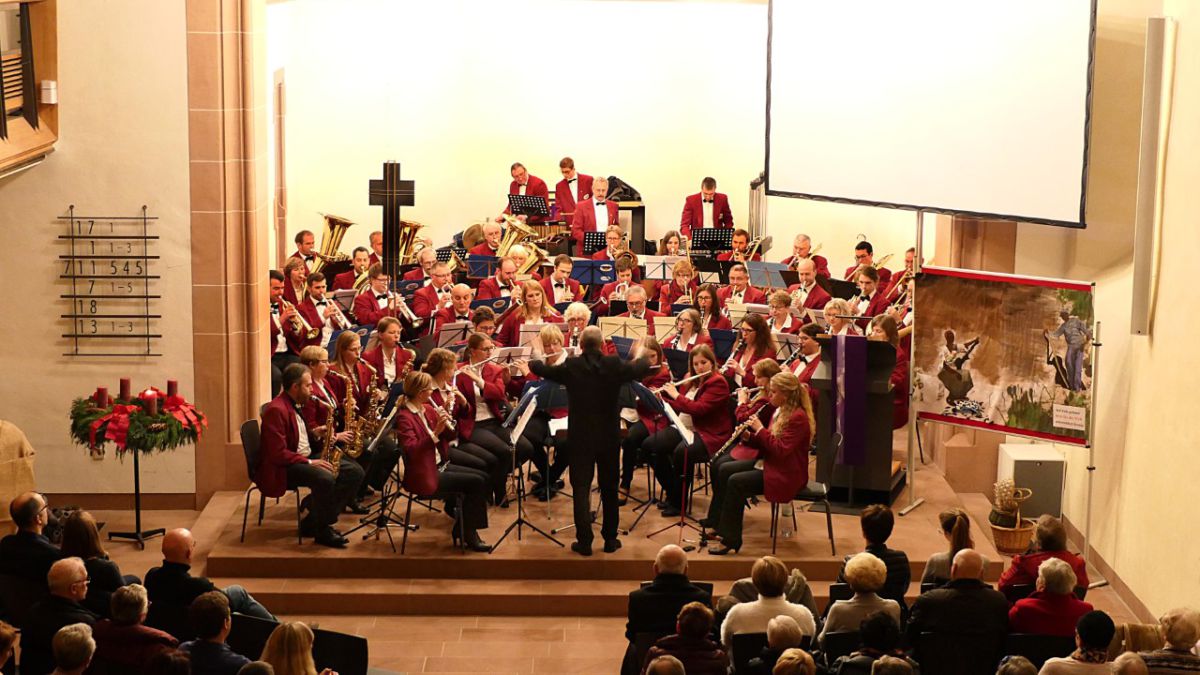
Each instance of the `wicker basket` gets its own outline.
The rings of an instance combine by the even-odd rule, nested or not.
[[[998,551],[1008,554],[1017,554],[1025,552],[1029,546],[1032,534],[1036,526],[1036,520],[1027,518],[1022,518],[1018,527],[1012,528],[1001,527],[991,523],[991,528],[995,545]]]

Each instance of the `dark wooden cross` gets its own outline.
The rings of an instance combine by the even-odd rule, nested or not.
[[[414,180],[400,180],[400,163],[393,161],[386,161],[383,165],[383,178],[369,180],[369,204],[383,207],[383,250],[382,263],[384,271],[394,284],[399,278],[400,262],[399,250],[400,238],[400,210],[402,206],[413,206],[415,193]]]

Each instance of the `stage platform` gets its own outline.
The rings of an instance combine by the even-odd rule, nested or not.
[[[206,573],[220,586],[239,582],[279,615],[334,614],[508,616],[624,616],[629,591],[652,576],[651,563],[661,545],[680,542],[678,527],[647,538],[648,534],[673,523],[654,508],[629,535],[622,536],[623,549],[611,554],[602,553],[597,525],[594,555],[584,558],[526,529],[519,541],[515,531],[492,554],[464,553],[451,546],[449,517],[414,506],[413,522],[421,527],[410,534],[405,555],[394,553],[385,536],[365,540],[357,533],[348,548],[336,550],[296,541],[294,497],[269,501],[262,526],[256,525],[257,497],[253,498],[245,543],[239,542],[243,502],[227,493],[212,502],[199,521],[221,534],[207,557]],[[821,608],[827,601],[829,584],[835,581],[843,556],[863,549],[857,516],[834,514],[833,523],[837,555],[831,555],[824,512],[797,510],[797,532],[790,538],[779,538],[777,556],[805,573]],[[939,511],[962,503],[933,465],[917,469],[917,493],[926,502],[898,520],[889,544],[909,554],[914,580],[919,579],[929,555],[947,548],[935,519]],[[689,551],[689,577],[714,582],[716,594],[724,594],[735,579],[748,576],[754,559],[771,552],[768,503],[764,502],[746,512],[744,547],[735,556],[715,557],[700,549]],[[550,502],[526,501],[526,519],[547,531],[571,523],[571,501],[562,494]],[[987,524],[974,520],[977,546],[991,561],[986,577],[997,580],[1004,563],[984,534]],[[489,509],[490,526],[481,536],[493,544],[516,516],[516,503],[508,509]],[[622,528],[629,527],[636,517],[634,501],[621,509]],[[698,516],[706,511],[709,499],[702,491],[696,495],[694,514]],[[646,496],[644,472],[639,472],[633,496]],[[684,530],[682,546],[695,545],[696,531]],[[358,518],[344,515],[338,528],[344,531],[355,524]],[[557,536],[568,547],[575,533],[568,529]],[[907,489],[894,506],[897,510],[908,503]],[[403,531],[396,527],[393,531],[398,551]],[[920,586],[915,581],[908,592],[915,598]]]

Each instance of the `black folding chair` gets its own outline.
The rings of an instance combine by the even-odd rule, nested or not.
[[[317,671],[328,668],[342,675],[367,675],[369,654],[367,638],[320,629],[314,630],[313,656]]]
[[[247,466],[247,474],[250,481],[250,485],[245,492],[245,500],[243,516],[243,522],[240,541],[244,543],[250,503],[250,497],[253,492],[258,491],[260,496],[258,514],[258,526],[262,525],[265,507],[265,496],[257,486],[255,482],[255,472],[258,466],[260,457],[260,430],[258,420],[247,420],[240,426],[240,435]],[[301,497],[299,487],[291,490],[295,495],[296,502],[297,536],[299,545],[303,543],[301,532]]]
[[[1024,656],[1040,669],[1048,658],[1069,656],[1075,649],[1076,645],[1074,636],[1057,636],[1014,633],[1010,633],[1006,639],[1004,650],[1005,655],[1017,655]]]
[[[733,669],[735,675],[743,674],[748,672],[748,665],[751,660],[759,656],[763,649],[768,645],[767,634],[763,633],[742,633],[733,635],[731,640]]]
[[[280,625],[276,622],[237,613],[233,613],[230,632],[226,642],[233,651],[252,660],[258,660],[271,634]]]
[[[825,634],[822,644],[822,653],[826,665],[830,665],[838,658],[849,655],[861,646],[861,637],[859,631],[845,631],[843,632],[833,632]]]
[[[991,636],[976,633],[922,632],[918,638],[915,648],[914,657],[921,666],[922,675],[991,675],[995,672],[1003,647],[1003,642]]]
[[[830,610],[834,602],[841,600],[848,600],[854,597],[854,592],[848,583],[830,583],[829,592],[829,600],[823,612],[822,616],[828,616]]]

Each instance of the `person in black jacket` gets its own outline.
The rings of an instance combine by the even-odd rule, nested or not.
[[[1004,595],[981,581],[982,556],[974,549],[963,549],[955,555],[951,570],[951,581],[944,587],[928,591],[917,598],[912,607],[907,629],[909,644],[917,646],[916,659],[922,663],[920,637],[922,633],[935,633],[951,639],[939,641],[962,652],[963,673],[992,673],[1003,648],[1008,629],[1008,602]]]
[[[18,527],[18,531],[0,540],[0,574],[12,575],[33,583],[44,590],[47,585],[47,575],[52,565],[63,557],[62,551],[41,533],[49,520],[48,502],[40,493],[27,492],[12,500],[9,509],[14,524]]]
[[[190,574],[192,556],[196,543],[189,530],[181,528],[168,531],[163,538],[162,549],[164,560],[162,566],[153,568],[147,572],[145,584],[151,603],[158,603],[186,609],[201,594],[215,590],[220,590],[228,597],[231,611],[271,621],[278,620],[240,585],[232,585],[224,589],[219,589],[206,577],[197,577]]]
[[[662,637],[675,632],[679,613],[683,606],[691,602],[698,602],[711,607],[712,598],[711,587],[705,588],[691,582],[687,576],[687,554],[677,545],[666,545],[660,549],[653,565],[655,576],[652,581],[629,594],[627,626],[625,634],[629,642],[626,657],[627,665],[622,672],[638,672],[642,665],[634,660],[635,641],[639,633],[652,633]]]
[[[890,508],[880,503],[866,507],[860,514],[860,523],[862,534],[866,544],[864,551],[870,553],[884,562],[887,570],[884,586],[877,593],[882,598],[896,601],[900,606],[902,613],[908,611],[905,596],[911,583],[911,570],[908,558],[903,551],[889,548],[886,544],[892,533],[894,525],[894,515]],[[837,582],[847,583],[844,575],[845,565],[853,555],[846,555]]]
[[[82,623],[92,626],[99,620],[98,616],[80,604],[87,595],[88,577],[83,561],[78,558],[67,558],[56,562],[51,566],[48,576],[49,596],[31,608],[22,629],[20,671],[24,675],[44,675],[54,670],[55,666],[51,641],[60,628],[71,624]]]
[[[568,435],[571,480],[574,498],[574,516],[577,541],[572,544],[572,550],[584,556],[591,555],[592,534],[590,496],[593,473],[597,474],[603,509],[603,524],[601,530],[605,552],[615,552],[621,545],[617,535],[619,516],[618,494],[620,438],[619,434],[620,412],[618,397],[622,386],[634,380],[640,380],[650,368],[649,360],[639,359],[631,363],[602,353],[603,336],[599,328],[593,326],[583,329],[579,341],[581,355],[569,358],[562,365],[552,366],[538,360],[528,364],[528,370],[542,378],[563,384],[566,388],[569,402]]]
[[[89,576],[88,595],[83,602],[84,606],[93,612],[105,618],[111,618],[110,597],[117,589],[130,584],[141,583],[137,576],[127,575],[123,576],[117,564],[109,558],[103,547],[94,517],[86,511],[74,511],[63,522],[62,552],[65,557],[77,557],[83,560]]]

